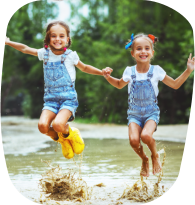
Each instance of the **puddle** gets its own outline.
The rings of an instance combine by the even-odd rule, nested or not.
[[[163,149],[158,152],[160,156],[163,152],[164,156],[162,162],[162,169],[160,173],[158,174],[157,175],[157,179],[155,183],[151,183],[149,180],[145,181],[143,176],[140,176],[140,179],[132,186],[127,186],[119,200],[124,198],[132,201],[141,202],[146,202],[151,201],[158,197],[162,196],[165,191],[164,189],[164,185],[160,186],[160,182],[162,181],[163,175],[163,169],[165,162],[166,152],[165,154],[165,149]]]
[[[39,182],[43,175],[48,169],[48,165],[41,161],[51,161],[52,166],[56,168],[59,164],[62,174],[71,170],[71,174],[75,173],[76,180],[82,178],[83,185],[93,189],[91,198],[87,200],[79,196],[77,200],[84,200],[81,202],[78,201],[74,203],[96,205],[102,205],[115,204],[120,202],[124,205],[131,203],[135,204],[140,202],[129,201],[127,198],[122,198],[118,200],[123,194],[125,189],[134,185],[140,178],[141,161],[131,148],[128,140],[110,139],[104,139],[100,140],[96,139],[85,139],[86,146],[83,153],[82,164],[79,162],[81,161],[78,155],[74,156],[74,160],[68,160],[64,158],[61,152],[61,146],[53,141],[47,141],[47,148],[43,148],[36,152],[30,153],[26,155],[21,155],[15,156],[11,154],[5,155],[8,172],[13,184],[19,191],[22,194],[29,199],[38,203],[40,203],[40,194],[42,191],[40,186],[38,186]],[[158,150],[165,148],[166,152],[166,162],[163,167],[163,176],[159,186],[160,187],[164,186],[164,191],[167,191],[174,183],[178,175],[182,158],[184,145],[183,143],[167,142],[157,141]],[[150,177],[144,180],[149,188],[150,189],[154,188],[151,185],[157,182],[157,177],[152,174],[152,165],[150,159]],[[59,201],[55,200],[62,205],[73,203],[70,199],[63,201]],[[49,199],[42,194],[41,201],[47,205]],[[147,147],[143,147],[149,157],[150,154]],[[87,194],[88,197],[91,194]],[[138,185],[140,186],[140,181]]]

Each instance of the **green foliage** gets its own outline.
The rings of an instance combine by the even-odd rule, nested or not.
[[[32,111],[33,113],[32,107],[31,96],[28,94],[26,94],[23,100],[22,105],[22,110],[24,114],[24,116],[28,116],[31,115]]]
[[[176,78],[185,70],[188,57],[190,53],[194,53],[193,34],[191,26],[184,17],[172,9],[163,5],[154,2],[138,0],[81,0],[76,3],[69,0],[71,7],[71,19],[78,19],[75,29],[72,33],[72,39],[73,43],[71,49],[76,50],[82,62],[92,65],[100,69],[107,67],[113,68],[113,76],[117,78],[121,78],[125,68],[135,64],[134,60],[131,56],[129,51],[125,50],[125,43],[130,37],[132,33],[151,33],[158,37],[159,41],[155,47],[155,56],[152,64],[162,66],[170,77]],[[3,105],[2,114],[14,114],[5,110],[10,110],[10,103],[20,95],[21,105],[24,114],[39,118],[43,104],[43,74],[42,63],[35,57],[23,54],[12,48],[6,46],[4,57],[2,87],[2,99]],[[119,90],[111,86],[103,77],[90,75],[77,70],[76,88],[78,95],[79,107],[76,114],[76,121],[92,122],[127,123],[127,87]],[[31,3],[24,6],[14,14],[9,23],[7,30],[7,36],[14,41],[23,43],[35,48],[41,48],[43,44],[44,33],[43,31],[47,20],[53,18],[57,13],[54,4],[46,4],[46,0]],[[161,111],[161,124],[188,123],[191,104],[193,79],[193,73],[179,90],[174,90],[159,82],[159,104]],[[89,11],[86,18],[80,10],[83,6],[87,6]]]
[[[170,77],[176,78],[185,70],[188,56],[190,52],[193,53],[193,35],[191,26],[185,18],[175,11],[170,8],[163,5],[152,2],[137,0],[110,0],[106,1],[102,0],[81,0],[77,7],[72,4],[72,18],[78,17],[81,21],[73,35],[73,42],[72,49],[77,51],[82,62],[98,67],[100,69],[108,66],[114,69],[112,74],[114,77],[121,78],[125,68],[135,64],[129,52],[124,49],[125,43],[130,37],[132,33],[151,33],[158,37],[160,42],[155,46],[155,57],[151,64],[162,66]],[[127,87],[120,90],[118,90],[110,85],[105,80],[98,76],[93,76],[82,73],[78,70],[77,75],[76,87],[79,95],[79,101],[80,105],[78,109],[78,115],[90,119],[97,115],[98,121],[103,122],[126,123],[127,97]],[[189,112],[191,104],[193,76],[193,73],[179,90],[175,91],[159,82],[159,104],[161,111],[161,124],[176,123],[188,123],[189,116]],[[89,7],[89,15],[85,18],[82,13],[76,12],[84,5]],[[106,7],[108,12],[104,12]]]
[[[26,55],[8,46],[5,46],[2,81],[2,98],[1,109],[3,115],[16,114],[21,114],[21,108],[24,114],[29,116],[35,118],[39,117],[42,109],[43,103],[43,86],[44,88],[42,62],[39,61],[37,57]],[[7,29],[7,36],[13,41],[22,43],[34,48],[41,48],[43,45],[43,27],[45,26],[47,18],[45,10],[47,10],[47,14],[50,14],[51,18],[55,16],[51,13],[53,7],[54,9],[54,4],[49,4],[45,7],[47,0],[38,1],[25,5],[18,10],[12,17],[9,22]],[[18,95],[24,97],[20,99],[24,101],[20,103],[20,108],[15,108],[15,102],[13,99],[15,95],[15,101]],[[11,95],[13,100],[9,100]]]

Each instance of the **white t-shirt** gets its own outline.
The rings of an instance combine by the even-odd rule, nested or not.
[[[159,92],[158,87],[158,82],[163,80],[166,74],[166,72],[158,65],[154,65],[153,73],[153,77],[151,79],[152,86],[153,86],[156,97],[157,97]],[[122,77],[125,82],[129,82],[128,85],[128,93],[130,93],[131,83],[132,85],[132,81],[131,74],[132,76],[131,67],[127,66],[123,74],[123,77]],[[147,79],[147,75],[149,71],[145,73],[138,73],[136,69],[135,68],[136,80],[140,81],[141,80],[145,80]]]
[[[64,62],[68,72],[70,76],[72,81],[75,81],[76,78],[76,74],[75,65],[77,65],[79,61],[79,57],[76,51],[72,52],[68,54]],[[49,58],[48,62],[54,62],[61,61],[61,56],[63,55],[55,55],[49,48]],[[38,56],[39,60],[43,60],[44,58],[45,48],[40,48],[42,49],[38,49]]]

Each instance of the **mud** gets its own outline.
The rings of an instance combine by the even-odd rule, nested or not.
[[[94,186],[103,187],[107,186],[102,183],[98,183],[100,184],[97,184]]]
[[[39,182],[39,186],[41,190],[40,200],[39,201],[43,203],[43,202],[52,201],[50,200],[59,201],[65,201],[63,200],[70,201],[68,200],[75,201],[79,201],[81,202],[90,199],[92,194],[92,187],[88,187],[86,182],[81,178],[80,173],[79,176],[76,176],[76,172],[70,169],[67,170],[67,174],[62,172],[62,168],[58,165],[54,167],[50,164],[50,162],[45,161],[43,162],[47,163],[50,168],[50,169],[43,174],[42,177]]]
[[[151,201],[158,197],[162,196],[165,191],[164,189],[164,185],[161,186],[159,185],[162,179],[163,175],[163,167],[165,162],[166,152],[165,154],[165,149],[158,151],[159,155],[160,154],[164,153],[164,155],[162,163],[162,167],[161,171],[158,176],[157,181],[156,183],[152,184],[151,182],[147,183],[144,180],[143,176],[140,176],[140,179],[134,184],[131,187],[129,186],[125,189],[122,195],[119,199],[119,200],[122,199],[127,198],[125,199],[132,200],[138,202],[146,202]]]
[[[50,205],[56,204],[65,205],[73,204],[76,205],[114,205],[118,204],[129,205],[140,204],[140,202],[133,199],[129,200],[127,195],[122,199],[123,193],[127,194],[137,181],[137,187],[144,191],[145,186],[148,192],[143,192],[146,196],[141,199],[143,202],[153,200],[169,189],[177,179],[183,154],[185,135],[186,126],[172,126],[162,127],[158,126],[159,135],[161,140],[164,136],[174,138],[174,142],[167,141],[157,141],[157,148],[162,149],[166,146],[166,162],[163,168],[163,172],[162,179],[157,177],[152,174],[151,160],[149,161],[150,165],[150,177],[144,180],[144,184],[140,178],[141,160],[134,152],[129,145],[127,126],[103,125],[92,125],[76,124],[73,126],[78,127],[84,137],[86,146],[83,153],[83,159],[81,155],[75,155],[74,160],[68,160],[63,157],[60,145],[52,140],[47,136],[39,133],[37,127],[37,120],[33,120],[13,117],[15,118],[2,118],[2,133],[3,145],[7,168],[11,180],[16,189],[25,197],[34,202]],[[72,190],[67,182],[75,183],[73,190],[79,189],[63,198],[61,191],[64,192],[64,186],[68,190]],[[148,199],[155,189],[157,190],[156,195],[152,199]],[[51,168],[40,160],[47,161],[51,160]],[[151,154],[145,145],[144,149],[147,155]],[[41,185],[37,186],[41,181],[44,185],[45,191],[44,192]],[[182,141],[178,136],[177,132],[182,136]],[[78,187],[83,185],[83,191]],[[91,189],[93,190],[92,195],[89,194]],[[51,172],[48,176],[46,170]],[[59,176],[55,178],[57,172]],[[59,181],[64,183],[59,185]],[[170,133],[166,135],[165,131]],[[156,188],[153,185],[158,184]]]
[[[47,204],[53,202],[65,201],[76,202],[85,202],[91,199],[93,190],[93,188],[87,185],[86,181],[83,180],[81,176],[81,169],[82,157],[80,157],[80,161],[79,166],[75,160],[75,164],[79,169],[78,173],[71,169],[67,169],[67,172],[65,173],[62,172],[62,168],[58,165],[54,167],[47,161],[42,161],[48,164],[50,169],[44,173],[39,181],[39,186],[41,190],[41,193],[39,201],[40,203]],[[160,156],[160,154],[165,153],[162,162],[162,171],[158,174],[156,182],[152,183],[152,182],[148,180],[144,181],[144,177],[140,175],[140,179],[134,183],[131,187],[128,184],[127,187],[120,198],[118,198],[116,204],[122,204],[119,200],[124,199],[130,200],[136,202],[146,202],[151,201],[158,197],[162,196],[165,191],[164,189],[164,185],[159,185],[163,177],[163,168],[165,161],[166,154],[164,148],[158,152]],[[100,183],[93,186],[101,187],[105,187],[105,183]]]

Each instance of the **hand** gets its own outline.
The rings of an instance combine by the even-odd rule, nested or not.
[[[188,59],[187,65],[187,69],[190,69],[188,70],[193,71],[195,66],[195,57],[194,57],[191,59],[192,54],[190,52],[190,55]]]
[[[7,37],[6,36],[5,43],[7,45],[9,41],[10,43],[10,39]]]
[[[112,74],[113,69],[109,67],[106,67],[106,68],[102,70],[103,76],[106,78],[110,77],[111,72]]]

